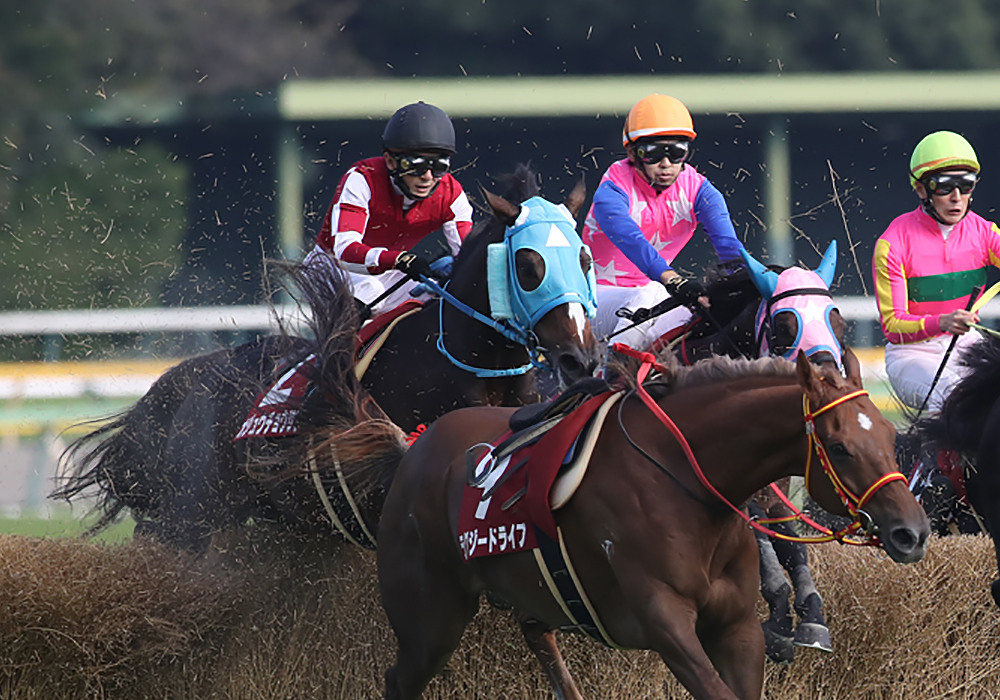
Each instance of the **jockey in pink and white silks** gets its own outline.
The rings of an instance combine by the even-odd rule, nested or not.
[[[958,134],[944,131],[931,134],[920,141],[911,158],[910,177],[922,206],[895,219],[877,241],[873,259],[873,274],[882,329],[887,341],[885,353],[886,373],[895,392],[909,408],[922,408],[953,336],[959,339],[927,402],[927,407],[936,411],[964,371],[956,359],[963,347],[975,342],[979,335],[968,333],[971,324],[979,321],[978,313],[966,310],[973,287],[986,283],[988,266],[1000,267],[1000,228],[970,210],[971,195],[979,176],[980,167],[972,146]]]
[[[629,320],[615,316],[620,307],[632,310],[651,307],[672,295],[681,297],[686,303],[707,302],[699,282],[683,278],[670,266],[701,224],[722,263],[742,264],[740,253],[744,246],[736,237],[724,196],[702,175],[686,162],[690,141],[696,138],[691,118],[685,106],[674,98],[654,93],[635,104],[628,116],[622,137],[629,157],[610,166],[599,184],[583,230],[583,240],[592,248],[598,284],[598,313],[595,330],[600,337],[632,324]],[[666,332],[685,323],[692,315],[689,309],[681,307],[620,334],[617,341],[638,349],[645,349]]]

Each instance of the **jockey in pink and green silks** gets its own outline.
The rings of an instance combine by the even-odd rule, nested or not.
[[[975,151],[966,139],[952,132],[942,131],[927,135],[915,148],[910,165],[910,180],[921,203],[916,209],[895,219],[877,241],[873,259],[873,274],[882,330],[886,339],[886,370],[894,390],[906,405],[919,409],[929,391],[952,337],[959,336],[958,346],[943,371],[928,405],[936,409],[962,373],[956,359],[962,347],[977,340],[976,334],[968,334],[969,324],[979,322],[978,313],[965,310],[974,287],[985,284],[988,266],[1000,267],[1000,228],[970,210],[972,193],[979,179],[980,167]]]

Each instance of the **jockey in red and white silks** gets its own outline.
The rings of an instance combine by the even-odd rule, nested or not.
[[[406,275],[394,268],[397,259],[429,234],[442,228],[451,253],[455,255],[472,226],[472,207],[460,184],[449,174],[445,174],[431,196],[417,200],[405,196],[391,179],[381,156],[356,162],[342,178],[324,220],[314,249],[306,259],[308,265],[320,257],[332,256],[345,271],[353,287],[355,298],[368,304]],[[417,283],[411,280],[378,305],[376,312],[387,310],[410,298],[409,292]]]
[[[885,355],[886,371],[895,392],[908,407],[921,408],[953,337],[958,336],[957,344],[926,405],[936,410],[965,370],[956,361],[963,347],[978,340],[978,334],[969,333],[969,323],[978,322],[978,314],[966,310],[973,287],[986,283],[988,266],[1000,267],[1000,228],[970,210],[971,194],[978,180],[979,164],[973,149],[963,137],[951,132],[937,132],[920,141],[911,159],[911,181],[923,205],[895,219],[876,243],[873,259],[873,274],[882,329],[887,341]]]
[[[380,301],[370,310],[376,314],[391,309],[410,298],[410,293],[422,276],[432,275],[430,261],[411,249],[429,234],[441,230],[451,253],[455,255],[472,226],[472,208],[460,184],[448,171],[456,146],[454,126],[446,113],[433,105],[417,102],[398,109],[388,121],[382,135],[383,155],[356,162],[341,179],[324,220],[314,248],[304,262],[315,271],[335,264],[345,270],[357,299],[366,304]],[[407,278],[407,282],[383,298],[394,285]]]
[[[594,196],[594,200],[583,230],[583,241],[591,247],[597,277],[598,301],[597,334],[602,336],[631,323],[614,315],[618,308],[650,308],[670,295],[659,279],[693,236],[700,223],[723,263],[738,263],[743,245],[736,237],[727,206],[722,194],[689,164],[684,164],[675,182],[665,190],[657,191],[640,174],[629,159],[615,162],[605,174]],[[618,336],[618,342],[644,350],[664,333],[685,323],[692,314],[686,307],[680,307],[647,324],[643,324]]]

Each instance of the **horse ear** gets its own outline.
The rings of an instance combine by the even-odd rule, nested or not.
[[[584,177],[582,176],[567,197],[564,203],[567,208],[575,220],[586,198],[586,187]]]
[[[843,351],[842,360],[847,380],[859,388],[862,388],[862,380],[860,362],[856,355],[850,347],[845,347]]]
[[[481,188],[483,193],[489,204],[497,220],[509,227],[513,225],[519,215],[521,210],[520,206],[509,202],[502,197],[493,194],[484,188]]]
[[[797,355],[796,360],[798,380],[804,392],[815,402],[818,398],[818,394],[820,390],[820,381],[815,368],[804,351],[800,349]]]
[[[831,285],[835,274],[837,253],[837,243],[835,238],[829,245],[820,264],[816,269],[815,272],[824,282],[828,289]]]
[[[750,255],[745,249],[741,248],[740,253],[749,270],[752,281],[764,299],[770,299],[773,295],[778,282],[778,274],[765,266]]]

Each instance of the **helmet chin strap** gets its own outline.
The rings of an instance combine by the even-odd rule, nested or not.
[[[440,182],[440,180],[438,180],[426,195],[416,195],[410,191],[403,178],[403,175],[398,173],[398,170],[390,170],[390,177],[398,189],[407,197],[414,200],[420,200],[425,199],[433,194]]]
[[[942,219],[934,207],[930,195],[926,199],[922,200],[922,205],[925,212],[939,223],[945,226],[950,226],[952,225]],[[963,220],[968,214],[971,209],[972,198],[970,197],[968,204],[962,218]]]

